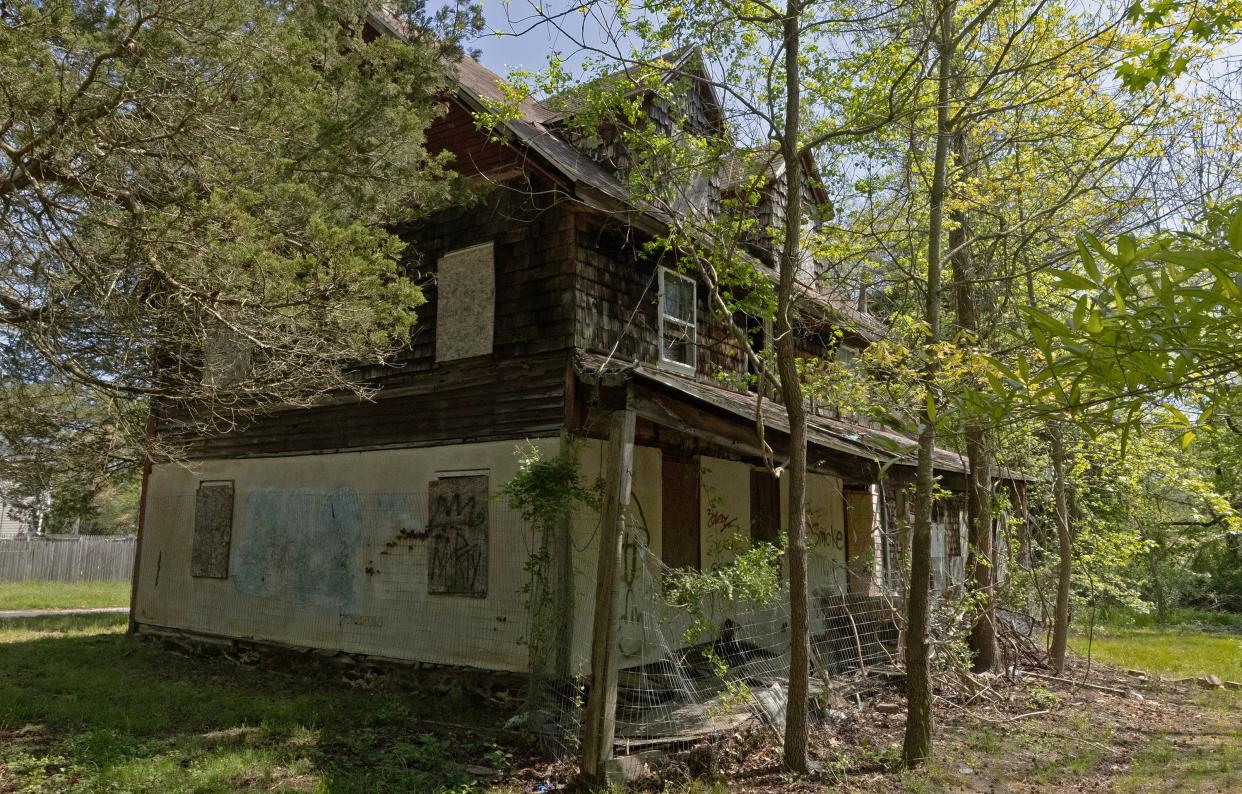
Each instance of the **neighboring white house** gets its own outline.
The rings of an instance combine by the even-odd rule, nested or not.
[[[11,539],[21,535],[31,535],[40,533],[43,512],[50,503],[50,499],[40,498],[40,508],[32,514],[24,510],[19,510],[18,505],[4,496],[5,484],[0,483],[0,540]]]

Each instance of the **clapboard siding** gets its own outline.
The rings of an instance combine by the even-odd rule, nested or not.
[[[454,366],[418,373],[409,380],[417,382],[416,392],[386,395],[385,390],[372,402],[351,402],[316,409],[292,411],[269,417],[237,434],[203,441],[194,450],[202,457],[221,457],[283,454],[383,447],[428,445],[555,434],[564,422],[564,388],[568,352],[557,351],[518,359],[459,362]],[[471,377],[460,382],[453,380],[467,369]]]

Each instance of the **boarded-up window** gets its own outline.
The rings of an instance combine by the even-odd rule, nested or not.
[[[849,578],[848,584],[850,593],[873,594],[872,587],[875,570],[875,521],[873,497],[870,491],[846,490],[844,494],[845,502],[847,574]]]
[[[750,476],[750,499],[751,537],[754,542],[778,543],[780,530],[780,490],[778,478],[769,471],[762,469],[752,469]]]
[[[199,483],[196,495],[194,532],[191,555],[191,575],[197,577],[228,578],[234,501],[234,483],[230,481],[210,481]]]
[[[440,258],[437,271],[436,340],[436,360],[442,362],[490,354],[493,349],[495,302],[495,280],[493,244],[489,242],[446,253]]]
[[[699,569],[701,564],[700,489],[698,461],[691,459],[681,459],[665,455],[662,462],[662,527],[661,546],[663,560],[669,567]]]
[[[961,512],[963,505],[963,500],[959,497],[955,496],[934,503],[933,516],[933,522],[942,525],[944,532],[945,554],[950,557],[961,557]]]
[[[455,594],[486,598],[488,585],[489,503],[489,476],[446,477],[429,483],[428,557],[428,592],[434,594]]]

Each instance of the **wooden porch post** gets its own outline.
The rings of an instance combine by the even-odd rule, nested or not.
[[[624,537],[624,511],[630,500],[633,448],[635,429],[635,412],[627,399],[627,408],[612,412],[606,456],[607,474],[602,512],[593,625],[590,686],[583,730],[582,774],[591,784],[605,783],[605,765],[612,755],[615,727],[618,667],[618,629],[620,600],[617,596],[618,580],[621,572]]]

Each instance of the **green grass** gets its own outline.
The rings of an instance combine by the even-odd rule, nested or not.
[[[0,610],[53,609],[117,607],[128,607],[131,593],[131,582],[86,582],[74,584],[39,581],[0,584]]]
[[[513,762],[509,751],[495,744],[511,738],[494,731],[509,715],[466,687],[449,685],[434,689],[388,679],[369,690],[350,688],[339,675],[299,666],[286,673],[240,665],[222,658],[190,658],[124,635],[124,615],[94,615],[0,621],[0,759],[0,791],[230,792],[244,790],[473,792],[494,789],[494,784],[467,773],[466,764],[481,764],[502,771]],[[475,727],[451,728],[424,723],[428,718]]]
[[[1215,691],[1202,694],[1198,699],[1202,708],[1193,724],[1168,731],[1158,731],[1156,739],[1138,751],[1133,758],[1130,772],[1116,782],[1116,791],[1242,792],[1242,698],[1236,692]]]
[[[1141,670],[1151,675],[1178,678],[1213,674],[1224,680],[1242,681],[1242,635],[1229,633],[1213,634],[1178,628],[1131,628],[1108,626],[1096,626],[1090,648],[1093,658],[1113,666]],[[1088,635],[1080,630],[1071,635],[1071,650],[1084,657],[1088,650]]]
[[[1116,782],[1115,790],[1120,792],[1139,791],[1231,792],[1242,791],[1242,728],[1238,728],[1237,711],[1232,711],[1232,720],[1206,727],[1212,729],[1200,734],[1211,741],[1199,741],[1189,749],[1171,737],[1161,738],[1139,751],[1132,760],[1132,768],[1126,776]]]
[[[1200,716],[1184,730],[1155,729],[1153,740],[1134,754],[1129,772],[1114,782],[1116,791],[1242,791],[1242,693],[1225,690],[1199,693],[1196,698],[1201,708]],[[1132,615],[1122,621],[1111,615],[1109,624],[1096,625],[1091,649],[1092,657],[1108,664],[1168,678],[1184,678],[1212,675],[1231,681],[1242,681],[1242,634],[1235,630],[1242,626],[1242,616],[1219,613],[1183,613],[1171,616],[1179,625],[1157,625],[1155,621]],[[1081,626],[1071,637],[1071,648],[1081,656],[1087,653],[1087,635]],[[1188,626],[1206,627],[1217,631],[1195,630]]]

